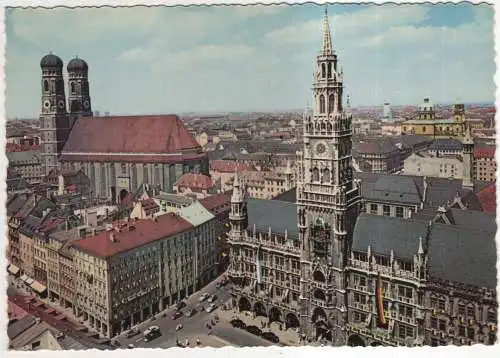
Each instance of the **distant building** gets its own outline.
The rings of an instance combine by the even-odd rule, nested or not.
[[[474,149],[474,176],[476,180],[489,181],[496,181],[496,174],[497,166],[495,158],[496,146],[489,146],[487,147],[480,147]]]
[[[444,178],[463,179],[463,165],[461,156],[453,155],[455,156],[449,155],[435,156],[427,155],[423,153],[418,154],[414,153],[404,160],[404,165],[403,174],[408,175],[424,176]]]
[[[388,122],[392,121],[392,112],[391,105],[389,102],[385,102],[383,106],[382,118],[381,118],[383,122]]]
[[[453,117],[446,119],[440,119],[436,117],[436,110],[435,105],[431,102],[429,98],[424,98],[424,102],[419,108],[416,118],[405,121],[401,124],[401,134],[418,134],[428,136],[435,138],[460,137],[464,135],[466,123],[464,104],[455,104],[453,112]]]
[[[42,174],[42,158],[40,150],[33,150],[31,151],[25,151],[7,152],[6,155],[9,162],[8,169],[14,170],[18,173],[30,184],[35,183],[41,182]]]

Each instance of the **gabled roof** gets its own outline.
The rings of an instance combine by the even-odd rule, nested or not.
[[[198,190],[206,190],[211,189],[214,185],[212,179],[208,176],[203,174],[189,173],[185,173],[179,178],[175,184],[177,186]]]
[[[139,153],[156,154],[178,153],[188,150],[201,150],[200,146],[186,128],[181,120],[175,115],[147,115],[143,116],[129,116],[94,118],[90,117],[80,118],[75,124],[63,149],[63,154],[76,153]]]
[[[298,239],[297,216],[297,207],[295,203],[292,203],[275,200],[249,199],[247,202],[248,224],[248,229],[253,231],[253,225],[255,225],[257,231],[268,232],[269,228],[271,228],[272,232],[283,234],[287,231],[287,234],[290,239]]]
[[[217,214],[225,210],[230,210],[231,192],[225,192],[227,193],[222,193],[209,196],[201,200],[200,199],[200,203],[208,210],[215,214]]]
[[[429,271],[432,276],[444,280],[458,282],[473,286],[493,289],[497,286],[496,272],[497,252],[495,243],[496,225],[494,216],[476,211],[452,209],[455,220],[455,224],[436,223],[432,225],[429,241]]]

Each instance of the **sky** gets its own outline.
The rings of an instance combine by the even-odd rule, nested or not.
[[[303,109],[313,100],[311,90],[315,57],[320,49],[324,6],[308,4],[304,5],[256,6],[220,6],[51,9],[6,9],[6,102],[7,118],[37,118],[40,111],[41,74],[40,59],[49,52],[56,54],[67,64],[74,56],[85,59],[90,66],[89,75],[93,110],[115,114],[147,114],[201,112],[263,111]],[[350,94],[352,106],[378,106],[387,101],[395,105],[420,104],[427,95],[436,103],[473,102],[495,102],[494,72],[494,11],[490,5],[461,4],[369,5],[328,5],[333,44],[344,71],[344,93]]]

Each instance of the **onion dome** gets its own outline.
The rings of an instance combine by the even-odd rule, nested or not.
[[[77,57],[76,57],[70,61],[67,66],[67,70],[68,72],[77,71],[87,71],[88,69],[88,65],[84,60]]]
[[[58,68],[62,68],[63,66],[63,61],[57,56],[51,53],[46,55],[41,59],[40,64],[41,68],[52,67]]]

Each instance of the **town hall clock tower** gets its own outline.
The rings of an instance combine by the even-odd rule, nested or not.
[[[332,43],[327,11],[325,10],[322,45],[316,61],[313,88],[314,102],[312,115],[306,113],[304,118],[303,149],[299,154],[299,169],[297,190],[298,224],[301,246],[301,277],[300,316],[302,333],[310,337],[324,337],[336,346],[342,346],[346,344],[345,326],[347,319],[346,267],[355,223],[360,209],[360,186],[353,178],[351,149],[352,143],[351,116],[343,109],[343,72],[339,65],[337,56]]]

